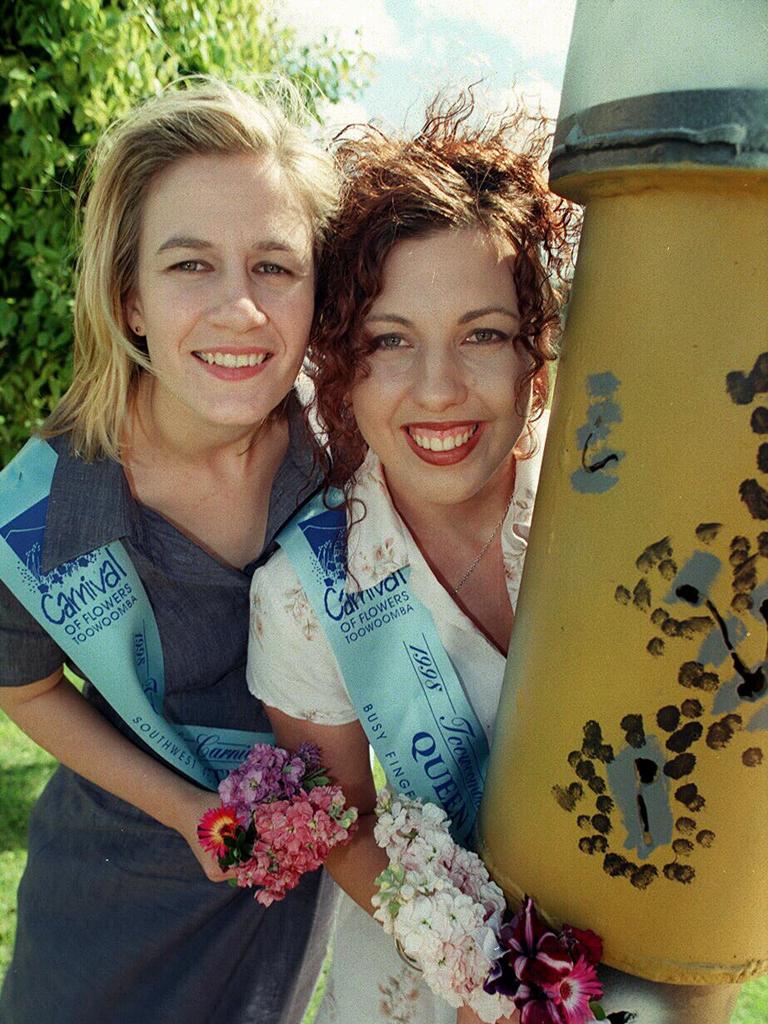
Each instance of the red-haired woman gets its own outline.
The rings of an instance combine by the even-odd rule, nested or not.
[[[328,481],[343,497],[342,527],[319,502],[316,513],[281,536],[281,549],[253,579],[249,687],[265,703],[279,742],[292,748],[309,738],[321,747],[329,769],[362,813],[354,842],[330,856],[328,867],[347,893],[336,931],[334,962],[318,1024],[377,1024],[383,1022],[454,1022],[457,1012],[435,996],[398,957],[391,939],[370,916],[374,879],[388,864],[372,837],[374,792],[369,760],[370,740],[395,792],[412,787],[442,806],[467,837],[471,822],[440,752],[436,690],[458,710],[442,720],[444,734],[474,722],[477,754],[491,737],[525,553],[546,422],[547,364],[553,358],[576,224],[573,210],[547,190],[542,170],[546,138],[522,113],[502,123],[472,127],[471,104],[458,102],[452,109],[434,112],[414,139],[390,138],[373,129],[342,143],[338,153],[346,185],[325,266],[311,346],[318,418],[327,431],[331,457]],[[727,1021],[737,987],[704,988],[658,985],[602,968],[606,1011],[625,1006],[653,1024]],[[534,1005],[522,1015],[526,1023],[543,1019]],[[461,1024],[478,1020],[465,1006],[457,1014]],[[592,1018],[585,1001],[571,1021]]]
[[[521,135],[525,115],[472,128],[469,106],[458,102],[450,111],[434,112],[415,139],[389,138],[373,129],[341,145],[338,154],[347,184],[325,268],[312,349],[318,416],[328,434],[331,456],[328,484],[342,489],[348,517],[345,593],[353,596],[329,608],[349,647],[362,650],[361,639],[401,620],[391,612],[415,599],[430,612],[437,634],[488,741],[491,737],[524,558],[542,448],[548,362],[554,359],[564,272],[569,266],[572,210],[547,190],[542,172],[543,132]],[[370,915],[373,881],[388,861],[372,838],[374,791],[362,710],[353,703],[339,661],[285,549],[253,578],[249,686],[267,707],[279,742],[291,747],[308,738],[319,743],[332,773],[361,812],[361,825],[351,845],[331,858],[331,872],[349,893],[337,933],[334,967],[318,1022],[454,1022],[457,1012],[423,986]],[[381,616],[354,597],[378,585],[387,606]],[[397,779],[397,743],[384,767]],[[374,655],[363,655],[362,672],[375,671]],[[388,686],[401,685],[387,662]],[[409,567],[407,593],[402,586],[404,567]]]

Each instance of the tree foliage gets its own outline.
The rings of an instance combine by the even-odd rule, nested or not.
[[[60,397],[69,382],[74,254],[73,195],[89,149],[114,119],[185,74],[214,74],[236,83],[248,75],[278,72],[296,83],[314,109],[320,97],[331,102],[359,91],[367,70],[367,56],[360,51],[340,48],[327,38],[311,48],[298,42],[294,31],[279,24],[269,0],[30,0],[4,0],[0,6],[0,144],[3,164],[0,173],[0,465],[7,461]]]

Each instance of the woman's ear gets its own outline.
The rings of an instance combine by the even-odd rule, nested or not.
[[[145,337],[145,330],[144,319],[140,299],[136,293],[132,290],[124,300],[123,307],[124,321],[132,333],[138,337]]]

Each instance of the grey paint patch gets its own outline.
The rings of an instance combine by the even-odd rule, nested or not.
[[[669,590],[662,600],[667,604],[684,603],[678,595],[677,590],[682,586],[693,586],[703,595],[708,596],[711,588],[722,568],[722,563],[720,559],[710,552],[696,551],[681,568],[673,580]]]
[[[768,704],[759,709],[750,720],[746,726],[746,730],[751,732],[768,731]]]
[[[633,850],[639,858],[646,859],[655,849],[669,844],[672,840],[674,819],[671,807],[671,797],[669,781],[662,771],[666,760],[659,740],[654,736],[646,734],[642,749],[626,746],[607,767],[609,785],[628,834],[624,849]],[[652,782],[641,783],[635,763],[639,757],[655,762],[658,769]],[[645,828],[638,798],[642,798],[648,827]]]
[[[576,439],[581,465],[571,475],[572,488],[580,493],[604,494],[620,481],[615,471],[617,465],[624,459],[625,453],[612,447],[609,436],[613,427],[622,421],[621,408],[614,398],[621,381],[610,371],[591,375],[586,378],[586,389],[589,402],[586,421],[576,432]]]
[[[728,658],[729,654],[721,633],[715,629],[713,623],[713,630],[700,645],[696,660],[704,664],[710,664],[714,666],[719,666]],[[727,632],[735,647],[748,636],[746,627],[741,619],[731,616],[726,621]]]

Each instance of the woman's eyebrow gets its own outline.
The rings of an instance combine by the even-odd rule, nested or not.
[[[513,319],[519,319],[519,313],[504,306],[488,306],[468,311],[458,318],[457,323],[464,324],[481,317],[495,313],[504,315]],[[366,323],[381,322],[396,323],[408,327],[413,326],[412,322],[399,315],[387,313],[379,313],[366,317]]]
[[[399,315],[384,313],[380,313],[366,317],[366,323],[377,322],[381,322],[396,323],[408,327],[413,326],[411,321]]]
[[[199,250],[215,248],[215,243],[191,236],[175,235],[164,241],[156,251],[158,255],[165,251],[178,248]],[[268,238],[254,242],[251,246],[253,250],[274,252],[278,251],[296,254],[296,247],[285,240],[277,238]]]
[[[495,313],[504,315],[514,319],[519,319],[519,313],[504,306],[488,306],[468,311],[458,319],[458,323],[465,324],[475,319],[491,314]]]
[[[172,249],[180,248],[189,249],[208,249],[213,248],[213,243],[205,240],[189,236],[172,236],[163,242],[157,250],[157,254]]]

